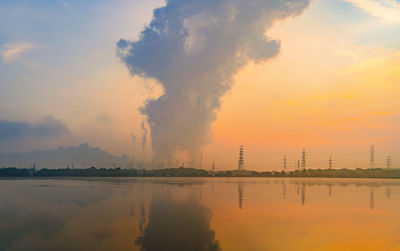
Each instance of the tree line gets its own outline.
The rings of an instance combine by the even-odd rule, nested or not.
[[[289,171],[262,171],[240,170],[212,171],[201,169],[189,168],[185,168],[147,169],[129,169],[115,168],[111,169],[94,167],[83,169],[72,169],[68,168],[60,169],[48,169],[44,168],[39,170],[34,169],[10,167],[4,168],[0,168],[0,177],[315,177],[338,178],[400,178],[400,169],[386,169],[380,168],[358,169],[309,169]]]

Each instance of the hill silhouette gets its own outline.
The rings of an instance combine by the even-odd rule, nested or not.
[[[0,167],[10,167],[10,166],[22,168],[30,168],[35,164],[36,168],[66,168],[67,166],[71,168],[87,168],[92,166],[109,168],[116,167],[130,167],[131,160],[127,155],[117,156],[96,147],[92,147],[87,143],[85,143],[80,145],[66,148],[60,146],[59,148],[47,150],[40,150],[24,153],[14,152],[16,153],[0,153]]]

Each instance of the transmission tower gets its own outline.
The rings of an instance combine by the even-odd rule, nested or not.
[[[243,145],[240,145],[239,154],[238,169],[240,170],[244,169],[244,150]]]
[[[375,166],[375,150],[373,144],[370,148],[370,168],[374,168]]]
[[[284,155],[283,166],[283,171],[286,171],[287,169],[287,162],[286,155]]]
[[[332,169],[333,164],[332,159],[330,156],[329,161],[329,169]]]
[[[214,172],[215,168],[215,164],[213,159],[212,164],[211,170]]]
[[[306,169],[306,150],[304,149],[302,150],[302,154],[301,165],[302,169]]]
[[[391,156],[388,156],[387,159],[387,168],[390,169],[391,167],[391,161],[392,163],[391,158]]]

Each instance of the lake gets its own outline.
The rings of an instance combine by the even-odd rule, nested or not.
[[[0,250],[197,250],[400,250],[400,180],[373,179],[231,178],[84,178],[80,179],[0,179]]]

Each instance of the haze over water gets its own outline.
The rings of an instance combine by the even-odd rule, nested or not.
[[[398,250],[400,246],[400,181],[394,180],[366,179],[294,179],[262,178],[89,178],[85,179],[0,179],[0,250],[7,250]]]

